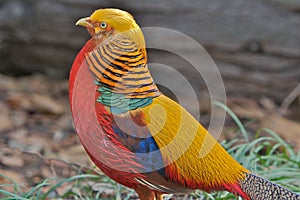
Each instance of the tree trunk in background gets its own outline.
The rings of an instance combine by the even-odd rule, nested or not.
[[[180,0],[166,1],[157,0],[147,1],[133,0],[125,2],[121,0],[21,0],[0,0],[0,72],[15,75],[21,75],[35,73],[43,73],[53,77],[67,77],[72,62],[76,54],[89,36],[83,28],[76,27],[74,23],[78,18],[89,15],[95,8],[115,7],[127,10],[133,14],[138,22],[143,27],[165,27],[179,31],[192,37],[205,47],[213,58],[222,74],[228,94],[234,96],[244,96],[257,97],[263,95],[273,98],[279,102],[300,82],[300,15],[297,11],[298,7],[292,6],[288,8],[271,1],[261,0],[228,0],[222,1],[196,0],[184,1]],[[159,61],[166,64],[174,64],[178,70],[184,71],[184,62],[174,62],[172,55],[159,53],[154,51],[149,53],[150,61]],[[194,85],[203,84],[203,81],[197,82],[191,73],[187,75]]]

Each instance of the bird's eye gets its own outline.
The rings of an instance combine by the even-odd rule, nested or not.
[[[105,22],[101,22],[100,25],[100,27],[104,29],[105,27],[106,29],[107,25]]]

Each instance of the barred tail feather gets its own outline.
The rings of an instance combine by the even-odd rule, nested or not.
[[[245,177],[245,179],[239,181],[241,189],[249,196],[250,200],[300,200],[300,195],[293,192],[287,189],[269,181],[256,175],[251,173],[247,173]]]

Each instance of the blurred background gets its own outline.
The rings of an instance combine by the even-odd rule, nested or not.
[[[158,0],[146,1],[132,0],[127,2],[120,0],[0,0],[0,147],[6,150],[0,151],[0,173],[9,174],[22,182],[27,164],[33,171],[28,176],[33,183],[38,182],[47,175],[33,170],[41,163],[25,160],[23,155],[10,150],[16,148],[23,151],[37,153],[47,157],[51,156],[85,164],[90,163],[78,141],[73,129],[68,102],[68,74],[75,56],[89,36],[85,29],[74,25],[77,19],[90,15],[95,9],[109,7],[119,8],[131,12],[141,27],[163,27],[182,32],[199,42],[209,53],[217,65],[225,84],[228,105],[243,121],[248,123],[247,129],[254,134],[258,128],[267,127],[275,131],[298,150],[300,146],[300,0],[226,0],[222,1],[194,0],[186,1],[178,0],[166,1]],[[205,84],[199,76],[188,70],[186,61],[171,53],[152,49],[149,53],[149,61],[170,66],[182,73],[193,86],[198,96],[201,113],[200,121],[206,126],[210,116],[210,101]],[[233,137],[233,132],[229,127],[234,123],[228,119],[221,139],[229,139]],[[14,169],[24,172],[21,177]],[[162,87],[162,89],[172,96],[171,92]],[[178,44],[183,41],[175,40]]]

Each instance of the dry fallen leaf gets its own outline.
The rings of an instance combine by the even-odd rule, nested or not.
[[[78,164],[69,162],[61,159],[49,158],[44,157],[38,154],[0,146],[0,166],[4,166],[5,169],[0,168],[0,173],[14,180],[22,187],[21,189],[25,191],[28,187],[32,187],[39,183],[46,178],[50,178],[53,183],[65,178],[68,178],[78,174],[79,172],[87,173],[88,170],[91,174],[100,175],[97,171],[90,168],[85,167]],[[4,177],[0,176],[0,184],[6,183],[11,184],[11,181]]]
[[[14,126],[8,114],[4,112],[0,112],[0,132],[6,131],[12,129]]]
[[[15,152],[10,151],[7,149],[3,149],[0,153],[0,163],[9,167],[9,168],[18,167],[23,167],[24,165],[24,161],[22,157],[18,154],[13,153]]]
[[[89,157],[81,144],[77,144],[77,145],[62,149],[58,152],[58,156],[63,159],[84,165],[88,165],[90,162],[90,161]]]
[[[228,101],[228,105],[233,112],[239,117],[241,118],[252,119],[260,119],[264,117],[264,112],[262,109],[254,99],[236,98],[232,99],[229,99]]]
[[[13,128],[14,126],[14,125],[11,119],[9,113],[10,115],[8,107],[4,102],[0,101],[0,111],[1,109],[0,116],[0,132],[5,131],[6,131]]]
[[[296,149],[300,149],[300,123],[291,120],[281,116],[279,114],[273,113],[274,114],[266,115],[265,117],[261,122],[261,127],[265,127],[271,129],[283,138],[289,143],[293,145]]]
[[[45,95],[38,94],[19,93],[15,94],[11,94],[8,98],[7,96],[7,101],[12,108],[17,109],[21,109],[19,108],[32,112],[36,112],[50,114],[64,114],[62,113],[66,112],[66,108],[63,105],[53,98]]]
[[[11,180],[15,181],[18,185],[22,187],[21,189],[26,190],[28,185],[26,180],[25,179],[24,175],[18,172],[20,171],[0,169],[0,174],[4,175],[6,177],[0,176],[0,179],[1,189],[3,189],[9,192],[14,192],[15,190],[14,186]],[[7,185],[4,185],[5,184]]]

